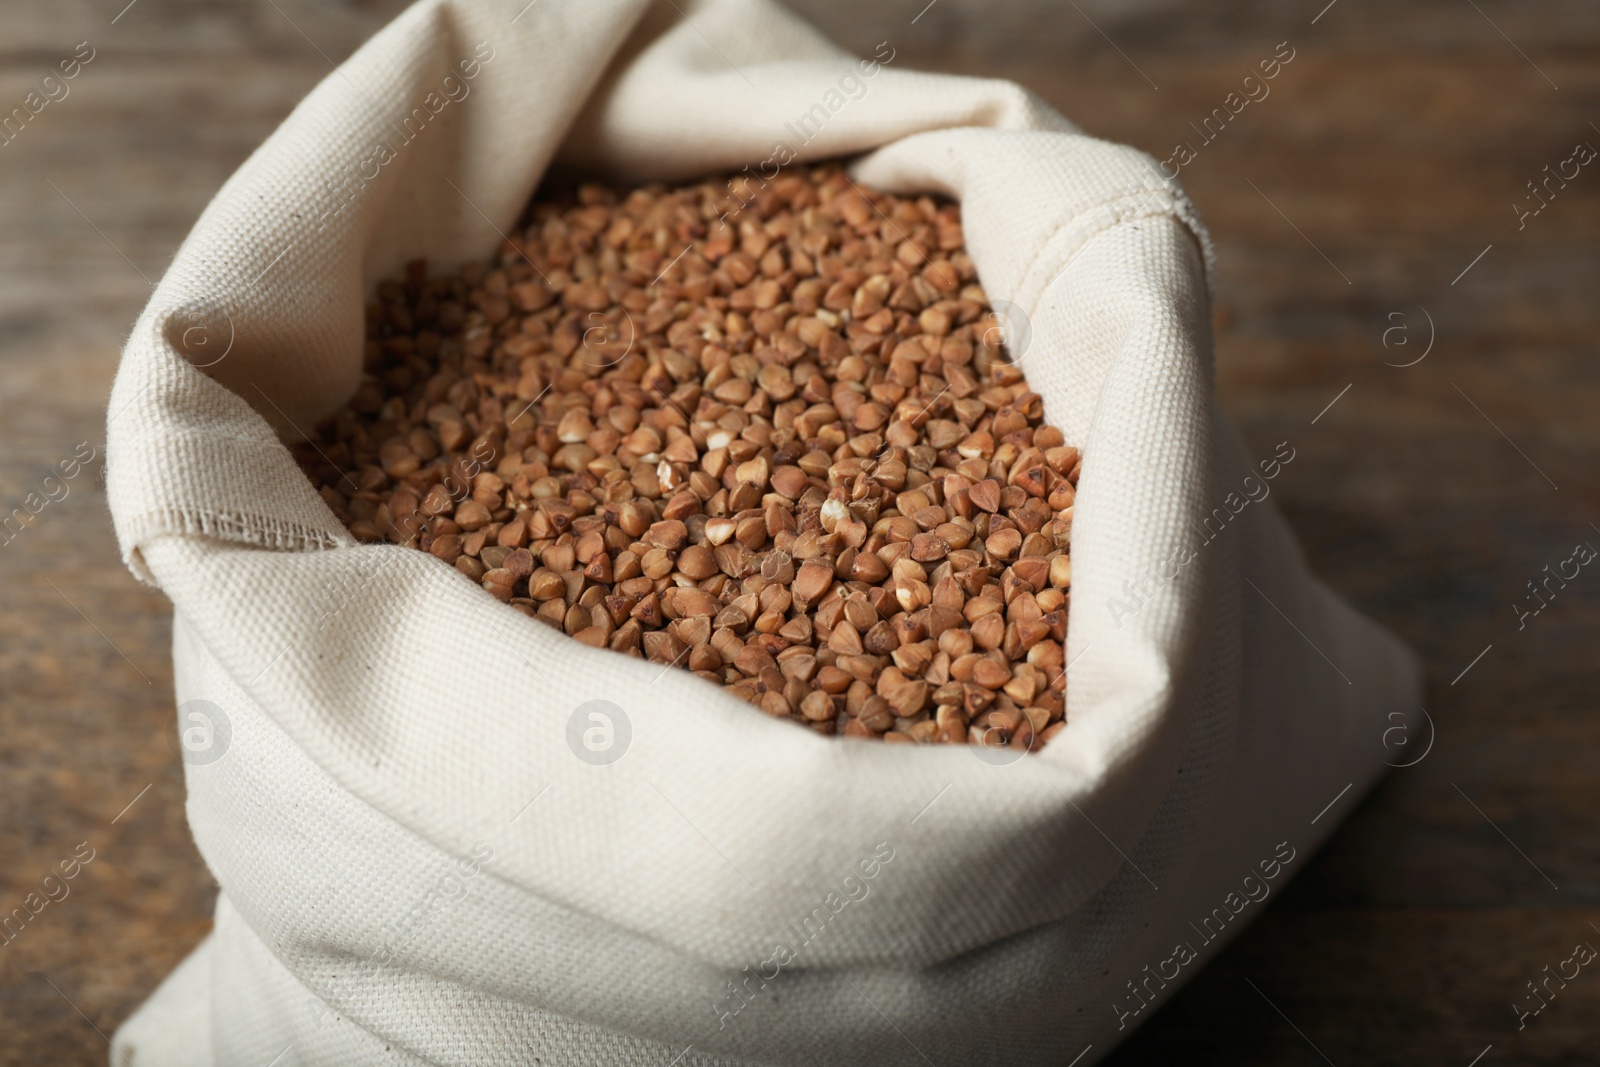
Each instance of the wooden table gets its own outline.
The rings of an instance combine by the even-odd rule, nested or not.
[[[1415,644],[1426,662],[1435,742],[1425,760],[1388,778],[1262,917],[1110,1060],[1119,1067],[1162,1063],[1291,1064],[1592,1064],[1600,1061],[1600,977],[1584,974],[1520,1032],[1511,1005],[1543,967],[1600,938],[1600,699],[1600,579],[1584,573],[1521,630],[1514,612],[1530,580],[1600,534],[1594,467],[1600,453],[1594,335],[1600,323],[1600,172],[1586,169],[1518,227],[1527,184],[1600,132],[1600,9],[1572,0],[1519,8],[1506,0],[1416,0],[1400,9],[1366,0],[1210,4],[951,0],[885,5],[806,0],[799,9],[843,44],[865,54],[887,39],[904,65],[1016,78],[1093,132],[1168,157],[1179,140],[1200,146],[1181,178],[1209,224],[1220,254],[1217,350],[1221,398],[1258,452],[1290,439],[1301,457],[1274,487],[1316,568],[1339,590]],[[329,67],[399,9],[392,0],[218,4],[88,0],[6,7],[0,105],[19,103],[37,76],[88,40],[95,58],[0,155],[0,498],[8,513],[81,443],[102,450],[105,399],[122,338],[181,239],[214,190]],[[188,836],[173,722],[167,603],[122,569],[107,520],[96,461],[0,552],[0,908],[13,908],[84,841],[96,857],[0,954],[0,1064],[101,1063],[109,1033],[206,931],[215,889]],[[1283,41],[1295,58],[1210,144],[1192,129]]]

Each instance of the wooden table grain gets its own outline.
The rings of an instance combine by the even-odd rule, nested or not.
[[[1212,231],[1219,255],[1216,355],[1220,398],[1259,453],[1287,439],[1299,453],[1274,494],[1325,581],[1414,644],[1426,663],[1433,748],[1366,798],[1278,900],[1111,1058],[1112,1065],[1584,1065],[1600,1062],[1600,977],[1584,973],[1519,1029],[1527,982],[1600,934],[1600,580],[1584,571],[1535,616],[1518,619],[1530,582],[1600,534],[1597,329],[1600,325],[1600,170],[1529,191],[1584,143],[1600,145],[1600,9],[1584,2],[1265,0],[906,1],[880,5],[804,0],[795,7],[843,45],[864,53],[889,40],[900,64],[1020,80],[1091,132],[1169,158],[1187,142],[1181,178]],[[19,103],[43,72],[87,46],[94,57],[0,154],[0,502],[6,515],[34,491],[60,496],[0,546],[0,912],[21,904],[59,864],[92,849],[67,898],[47,905],[0,952],[0,1064],[104,1063],[107,1035],[208,930],[215,889],[187,833],[172,706],[169,606],[120,565],[100,486],[106,398],[122,338],[195,217],[226,177],[335,63],[401,8],[391,0],[216,2],[93,0],[46,5],[0,4],[0,113]],[[1208,139],[1202,123],[1263,59],[1293,52],[1269,90]],[[59,490],[44,479],[86,447],[97,457]]]

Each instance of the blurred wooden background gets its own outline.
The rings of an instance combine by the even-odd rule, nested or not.
[[[1521,6],[1506,0],[1212,0],[941,0],[801,1],[795,6],[840,43],[863,54],[890,40],[900,65],[1008,77],[1029,86],[1089,131],[1166,157],[1282,41],[1295,59],[1181,174],[1220,251],[1217,351],[1221,397],[1258,453],[1287,438],[1300,455],[1274,492],[1325,580],[1411,641],[1425,659],[1436,742],[1425,760],[1388,778],[1264,916],[1108,1061],[1113,1064],[1340,1065],[1600,1063],[1600,977],[1579,977],[1520,1032],[1510,1004],[1582,940],[1600,944],[1600,656],[1600,578],[1582,574],[1521,631],[1513,610],[1530,580],[1600,533],[1597,503],[1600,171],[1587,166],[1519,229],[1514,203],[1532,208],[1527,186],[1600,134],[1600,8],[1575,0]],[[0,2],[0,110],[10,111],[47,69],[87,40],[95,58],[0,154],[0,503],[7,514],[83,441],[103,449],[105,401],[122,338],[189,227],[214,191],[311,86],[402,6],[392,0],[58,0],[50,4]],[[168,604],[124,571],[108,525],[97,461],[0,552],[0,911],[10,911],[85,840],[97,851],[64,900],[47,906],[0,955],[0,1064],[105,1063],[107,1035],[207,931],[215,889],[188,837],[172,707]]]

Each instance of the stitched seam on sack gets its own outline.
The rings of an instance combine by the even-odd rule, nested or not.
[[[208,536],[228,541],[290,551],[317,550],[357,544],[357,540],[279,516],[245,511],[220,512],[208,509],[168,505],[146,510],[128,521],[134,553],[144,541],[164,535]],[[237,433],[210,434],[182,426],[167,437],[155,439],[155,446],[171,459],[175,451],[181,451],[183,442],[196,442],[202,451],[221,445],[237,446],[234,458],[247,464],[257,457],[276,454],[289,448],[282,441],[262,439]]]
[[[1203,278],[1209,290],[1211,280],[1207,254],[1208,240],[1190,207],[1169,192],[1142,186],[1139,191],[1120,193],[1086,205],[1051,230],[1019,276],[1019,284],[1033,276],[1040,261],[1048,251],[1056,237],[1087,216],[1129,201],[1147,202],[1151,195],[1164,197],[1169,202],[1162,208],[1147,207],[1136,213],[1118,214],[1109,221],[1086,233],[1078,245],[1079,251],[1092,240],[1123,225],[1149,218],[1170,218],[1182,225],[1196,243],[1201,254]],[[1036,304],[1025,312],[1030,318],[1038,310]]]
[[[202,536],[225,541],[288,551],[324,550],[350,546],[358,543],[352,539],[346,540],[302,524],[245,513],[221,513],[202,509],[167,507],[144,512],[130,519],[127,526],[137,535],[133,539],[136,546],[155,538],[165,536]]]

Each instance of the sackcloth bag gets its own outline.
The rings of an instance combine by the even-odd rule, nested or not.
[[[1315,580],[1264,489],[1293,459],[1295,441],[1257,460],[1213,402],[1209,241],[1190,203],[1145,154],[1089,137],[1015,83],[904,70],[890,41],[865,61],[843,52],[770,0],[420,0],[328,76],[218,192],[132,330],[108,406],[109,503],[126,564],[173,601],[175,672],[192,834],[221,887],[214,930],[116,1033],[112,1062],[143,1067],[394,1064],[1092,1064],[1109,1052],[1260,912],[1383,770],[1389,713],[1412,709],[1421,677],[1413,654]],[[999,761],[964,746],[896,746],[828,739],[774,720],[692,675],[583,646],[500,604],[439,559],[398,546],[356,544],[318,496],[285,447],[350,397],[360,377],[364,299],[413,256],[444,269],[496,253],[552,161],[631,180],[682,180],[772,160],[781,144],[797,162],[847,156],[854,179],[891,191],[941,193],[961,201],[969,251],[1048,419],[1085,452],[1075,513],[1066,730],[1041,752]],[[585,761],[568,736],[578,708],[606,700],[627,750],[612,762]]]

